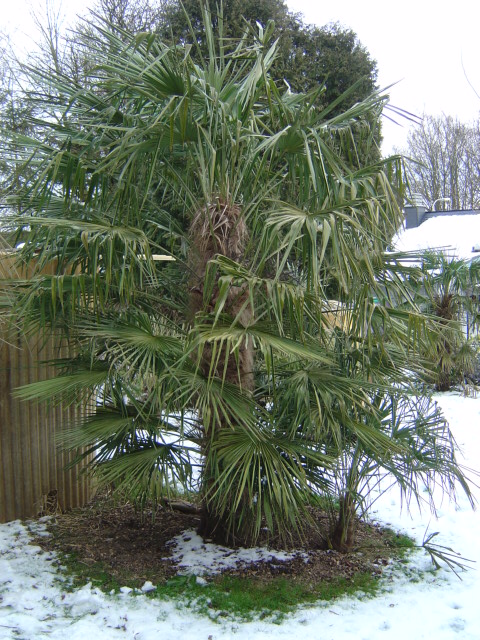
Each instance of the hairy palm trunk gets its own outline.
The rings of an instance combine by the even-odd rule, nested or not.
[[[455,315],[452,305],[452,294],[445,294],[442,296],[438,296],[434,299],[435,307],[435,314],[445,326],[444,332],[445,338],[441,340],[437,348],[439,358],[437,364],[437,376],[435,382],[435,389],[440,392],[444,392],[450,390],[454,382],[451,375],[452,352],[453,348],[452,339],[448,337],[450,332],[447,325],[454,319]]]
[[[340,498],[339,513],[337,521],[331,539],[332,548],[342,553],[348,553],[352,551],[354,545],[355,531],[355,504],[351,495],[347,493]]]
[[[218,199],[215,203],[207,205],[196,214],[191,226],[190,233],[192,241],[190,303],[190,310],[193,321],[197,313],[209,314],[213,312],[218,300],[219,288],[216,280],[207,301],[205,298],[204,285],[208,262],[218,254],[237,261],[242,261],[248,237],[248,232],[239,207]],[[209,452],[222,429],[236,427],[217,418],[216,422],[210,424],[204,435],[203,454],[205,462],[202,481],[203,493],[202,520],[199,529],[200,534],[222,544],[234,544],[245,538],[236,521],[235,514],[228,510],[219,513],[210,497],[219,470],[211,468]],[[235,353],[230,353],[230,345],[222,345],[220,351],[207,342],[204,346],[200,355],[200,370],[205,377],[215,376],[238,386],[246,393],[253,391],[254,383],[254,355],[253,346],[251,342],[243,342],[237,347]],[[244,327],[249,324],[252,318],[251,308],[248,304],[248,293],[242,286],[232,286],[229,291],[222,312]]]

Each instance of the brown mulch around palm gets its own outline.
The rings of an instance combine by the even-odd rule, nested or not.
[[[52,535],[38,541],[42,547],[69,555],[73,554],[77,561],[88,567],[101,565],[107,573],[125,584],[139,585],[148,579],[157,585],[177,574],[177,567],[171,558],[172,548],[168,543],[176,536],[188,529],[196,529],[199,523],[197,515],[177,512],[167,508],[158,508],[154,519],[150,510],[141,514],[135,510],[131,504],[117,504],[98,500],[84,508],[57,515],[49,521],[48,527]],[[296,579],[315,583],[341,578],[349,580],[356,574],[366,572],[378,575],[394,553],[392,541],[393,534],[378,527],[361,522],[357,523],[356,549],[351,554],[341,554],[326,548],[325,540],[328,529],[328,517],[321,510],[312,508],[311,513],[315,526],[310,526],[304,533],[303,541],[292,540],[290,546],[308,552],[308,563],[301,555],[287,562],[268,562],[256,563],[229,571],[230,575],[248,576],[268,581],[281,574],[288,575],[289,579]],[[272,548],[278,549],[280,545],[270,544]]]

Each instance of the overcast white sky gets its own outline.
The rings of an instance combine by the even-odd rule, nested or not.
[[[397,82],[390,90],[392,104],[419,115],[423,113],[453,115],[465,122],[470,122],[480,114],[480,98],[476,96],[471,83],[480,97],[479,31],[480,27],[480,2],[476,0],[404,0],[400,4],[381,0],[338,0],[329,3],[317,0],[287,0],[291,10],[303,13],[306,22],[322,25],[337,21],[356,32],[360,40],[377,62],[379,70],[379,83],[382,88]],[[17,41],[21,32],[31,32],[29,14],[32,7],[39,12],[45,5],[45,0],[1,0],[0,28],[17,28]],[[402,146],[406,138],[408,125],[405,120],[402,127],[386,122],[384,126],[385,143],[384,151],[389,152],[394,145]],[[93,0],[63,0],[62,7],[70,16],[93,4]]]
[[[312,0],[288,0],[290,9],[302,12],[306,22],[321,25],[337,21],[353,30],[378,64],[380,86],[385,87],[397,83],[390,91],[392,104],[420,115],[424,112],[433,115],[445,114],[455,116],[467,123],[478,117],[480,110],[480,97],[476,96],[469,82],[480,96],[480,57],[479,53],[480,3],[476,0],[405,0],[396,3],[385,0],[338,0],[334,2],[323,2]],[[386,145],[402,145],[406,137],[405,129],[385,124],[384,131]]]

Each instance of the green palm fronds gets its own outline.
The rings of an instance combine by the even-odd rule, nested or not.
[[[214,32],[205,11],[208,59],[192,58],[188,47],[167,45],[151,33],[132,37],[105,24],[91,28],[91,46],[98,63],[83,86],[52,70],[30,69],[25,100],[32,104],[32,136],[11,137],[10,148],[24,163],[24,178],[12,186],[6,205],[18,212],[5,218],[21,263],[29,267],[29,277],[8,284],[9,305],[27,331],[61,332],[77,357],[63,363],[56,378],[19,390],[21,398],[77,402],[87,414],[62,440],[85,457],[100,480],[129,493],[135,500],[159,499],[177,485],[189,489],[199,469],[205,534],[227,542],[254,541],[265,526],[272,535],[285,536],[300,523],[311,494],[337,495],[349,505],[364,481],[386,470],[414,497],[420,494],[420,482],[439,477],[449,492],[457,479],[468,491],[454,458],[454,446],[426,404],[415,404],[420,422],[388,422],[399,406],[420,394],[417,384],[427,365],[419,356],[430,335],[409,282],[421,272],[406,256],[385,251],[403,218],[396,199],[403,185],[390,182],[400,161],[395,158],[359,168],[354,139],[371,136],[388,98],[379,91],[336,117],[317,109],[314,95],[293,95],[268,75],[276,50],[272,24],[228,47]],[[154,261],[157,253],[173,258],[169,261]],[[95,42],[95,28],[100,31],[102,44]],[[439,441],[442,455],[432,455]]]

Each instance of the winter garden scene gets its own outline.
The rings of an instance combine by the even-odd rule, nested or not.
[[[52,3],[36,16],[36,47],[25,58],[15,54],[14,36],[3,33],[0,99],[1,315],[0,370],[0,639],[106,638],[211,640],[277,637],[382,639],[421,638],[478,640],[480,632],[479,524],[480,370],[480,146],[478,122],[465,125],[449,115],[415,115],[391,104],[388,91],[377,86],[378,66],[354,32],[338,24],[313,26],[280,0],[206,2],[202,0],[97,0],[85,17],[63,30]],[[409,122],[406,146],[392,154],[381,152],[385,119]]]

